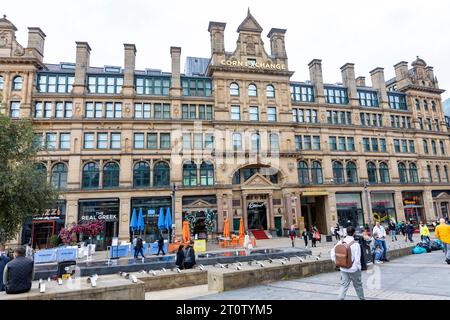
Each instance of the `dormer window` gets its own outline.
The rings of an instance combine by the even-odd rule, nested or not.
[[[104,72],[107,73],[120,73],[121,71],[121,67],[111,66],[105,66],[104,68]]]
[[[60,68],[63,69],[67,69],[74,70],[76,69],[76,65],[75,63],[71,63],[61,62],[60,64]]]

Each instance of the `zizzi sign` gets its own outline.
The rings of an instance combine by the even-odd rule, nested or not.
[[[81,216],[81,221],[94,221],[98,220],[111,221],[118,221],[118,219],[117,214],[105,214],[102,212],[95,212],[95,214],[93,215],[85,215]]]
[[[286,70],[286,68],[285,64],[265,63],[259,63],[252,61],[242,62],[244,61],[230,60],[221,60],[221,65],[225,66],[244,67],[256,69],[260,69],[279,70]]]
[[[254,209],[263,207],[266,205],[263,203],[255,203],[251,202],[250,204],[249,202],[248,209]]]

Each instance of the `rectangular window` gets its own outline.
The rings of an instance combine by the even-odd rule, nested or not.
[[[210,150],[212,150],[214,147],[214,135],[209,133],[205,134],[205,149]]]
[[[199,150],[201,150],[203,147],[203,135],[201,134],[194,134],[194,149]]]
[[[313,87],[308,86],[292,85],[290,86],[291,98],[293,101],[312,102],[314,101]]]
[[[307,123],[311,123],[311,110],[307,109],[305,111],[305,122]]]
[[[189,119],[195,120],[196,118],[196,105],[190,105],[189,108]]]
[[[44,102],[44,118],[51,118],[52,116],[52,103],[50,102]]]
[[[392,109],[403,110],[407,110],[407,107],[405,95],[400,93],[396,93],[388,92],[388,96],[390,108]]]
[[[206,108],[206,120],[213,120],[213,107],[211,105],[207,105]]]
[[[311,136],[303,136],[303,138],[304,146],[303,144],[304,150],[311,150],[312,145],[311,144]]]
[[[396,153],[400,153],[401,152],[400,147],[400,141],[397,139],[395,139],[393,140],[394,144],[394,150]]]
[[[351,125],[352,123],[351,112],[346,112],[347,120],[347,125]]]
[[[107,102],[106,105],[106,118],[114,118],[114,107],[113,103],[111,103]]]
[[[64,106],[63,102],[56,102],[56,110],[55,117],[58,118],[64,118]]]
[[[327,111],[327,122],[328,124],[332,124],[332,115],[331,111]]]
[[[355,151],[355,149],[354,138],[352,137],[347,137],[347,143],[348,151]]]
[[[377,152],[379,151],[378,144],[378,139],[376,138],[371,138],[371,142],[372,150],[373,152]]]
[[[117,118],[121,118],[122,116],[122,104],[120,103],[115,103],[114,106],[114,117]]]
[[[111,149],[121,149],[121,133],[111,133]]]
[[[402,139],[401,141],[402,149],[402,153],[408,153],[408,151],[407,140]]]
[[[333,113],[333,124],[337,124],[339,123],[338,120],[338,112],[336,111],[331,112]]]
[[[381,146],[380,150],[381,149],[380,151],[383,152],[387,152],[386,144],[386,140],[385,138],[381,138],[380,141],[380,148]]]
[[[103,107],[102,103],[98,102],[96,102],[95,105],[95,118],[102,118],[103,116]]]
[[[60,142],[59,149],[64,150],[69,150],[70,148],[70,133],[61,133],[60,136]]]
[[[315,150],[319,150],[321,149],[320,136],[313,136],[312,149]]]
[[[206,116],[206,112],[205,105],[199,105],[199,119],[201,120],[205,120]]]
[[[34,139],[33,144],[36,149],[40,150],[42,147],[43,140],[43,136],[42,133],[35,133],[34,135]]]
[[[171,117],[170,104],[164,104],[163,107],[163,119],[171,119]]]
[[[379,127],[382,127],[383,125],[383,118],[381,114],[378,114],[378,123]]]
[[[423,144],[424,152],[425,154],[429,154],[429,151],[428,144],[427,140],[423,140]]]
[[[97,149],[107,149],[108,147],[108,133],[97,133]]]
[[[36,102],[35,107],[35,118],[42,118],[43,116],[43,106],[42,102]]]
[[[365,124],[365,113],[360,113],[360,122],[361,126],[364,126]]]
[[[266,119],[270,122],[275,122],[276,120],[276,108],[274,107],[268,107],[267,111],[267,115],[268,119]]]
[[[364,152],[370,152],[370,143],[369,138],[363,138],[363,148]]]
[[[154,150],[158,148],[158,134],[156,133],[147,133],[147,148],[150,149]]]
[[[358,93],[359,101],[361,106],[374,107],[379,107],[378,96],[376,92],[368,91],[359,91],[358,89]]]
[[[189,133],[184,133],[183,136],[183,149],[186,150],[190,150],[191,148],[191,134]]]
[[[378,125],[377,119],[377,115],[376,114],[372,114],[372,125],[375,127],[379,126]]]
[[[409,140],[409,152],[411,153],[415,153],[415,145],[414,140]]]
[[[162,105],[159,103],[155,104],[154,105],[154,118],[157,119],[162,119]]]
[[[94,118],[94,104],[91,102],[87,102],[85,108],[85,117],[88,118]]]
[[[440,147],[440,152],[443,157],[445,154],[445,150],[444,143],[443,141],[439,141]]]
[[[345,88],[337,88],[325,87],[324,90],[326,101],[327,103],[332,104],[348,104],[348,100],[347,89]]]
[[[250,107],[249,110],[249,120],[252,121],[259,121],[259,116],[258,107]]]
[[[171,148],[170,133],[160,133],[160,149],[164,149],[166,150]]]
[[[50,150],[56,149],[57,147],[57,134],[55,133],[46,133],[46,148]]]
[[[143,118],[143,105],[140,103],[135,103],[134,108],[134,117],[135,119],[139,119]]]
[[[424,127],[423,124],[422,118],[418,118],[419,125],[419,129],[422,130],[423,130]]]
[[[144,133],[134,133],[134,149],[144,149],[144,142],[145,136],[144,138]]]
[[[304,123],[304,110],[302,109],[298,109],[298,122],[300,123]]]
[[[72,102],[65,102],[65,105],[64,118],[72,118],[73,107]]]
[[[339,149],[337,150],[342,151],[346,151],[346,138],[344,137],[340,137],[338,138],[339,142]]]
[[[94,149],[94,142],[95,138],[94,133],[84,133],[84,149]]]
[[[329,147],[331,151],[336,151],[337,149],[337,141],[335,136],[330,136],[329,139]]]
[[[312,118],[312,123],[318,123],[317,110],[311,110]]]
[[[341,111],[340,114],[340,124],[345,125],[346,123],[346,116],[345,112]]]
[[[10,110],[11,118],[19,118],[20,116],[20,102],[15,101],[11,101],[10,106]]]
[[[429,131],[432,131],[432,128],[431,119],[427,118],[426,120],[427,124],[427,127]]]
[[[295,138],[295,143],[296,151],[301,151],[303,149],[302,144],[302,136],[300,136],[296,135]]]
[[[292,109],[292,121],[294,122],[298,122],[297,113],[297,109]]]
[[[239,121],[240,119],[240,107],[238,106],[231,106],[231,120],[235,120]]]

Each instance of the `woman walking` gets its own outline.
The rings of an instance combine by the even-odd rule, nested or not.
[[[304,241],[305,245],[305,248],[308,248],[308,236],[309,236],[308,232],[306,228],[305,227],[301,235],[301,236]]]

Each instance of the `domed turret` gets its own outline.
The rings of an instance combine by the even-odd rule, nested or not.
[[[416,66],[425,67],[427,66],[427,63],[422,59],[418,57],[420,56],[417,56],[417,58],[412,64],[413,67],[418,67]]]
[[[6,20],[6,15],[3,15],[3,18],[0,19],[0,30],[10,30],[17,31],[17,29],[7,18]]]

